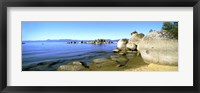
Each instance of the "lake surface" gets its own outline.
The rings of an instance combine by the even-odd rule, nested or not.
[[[28,41],[30,42],[25,42],[25,44],[22,44],[22,66],[32,64],[46,62],[56,62],[65,63],[75,61],[82,61],[88,64],[89,64],[92,59],[98,58],[102,58],[107,57],[113,54],[112,51],[113,50],[116,48],[116,44],[104,44],[100,45],[88,44],[68,44],[65,42],[44,42]]]

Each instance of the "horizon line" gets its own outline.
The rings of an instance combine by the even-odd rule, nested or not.
[[[21,40],[24,41],[42,41],[55,40],[97,40],[95,39],[46,39],[44,40]],[[120,40],[118,39],[104,39],[107,40]],[[128,39],[127,37],[126,39]],[[100,38],[99,37],[99,39],[100,39]]]

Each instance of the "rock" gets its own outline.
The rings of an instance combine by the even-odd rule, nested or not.
[[[94,58],[93,63],[99,64],[98,63],[110,62],[111,60],[104,58],[97,58],[99,59],[95,59]]]
[[[144,36],[144,34],[140,33],[139,34],[135,31],[131,33],[131,37],[128,42],[126,46],[128,49],[133,50],[137,50],[137,46]]]
[[[120,39],[117,44],[117,48],[123,50],[127,49],[126,48],[126,44],[128,43],[128,40],[126,39]]]
[[[148,63],[152,63],[166,65],[178,65],[178,40],[175,35],[170,31],[158,31],[156,32],[152,32],[150,33],[146,36],[143,39],[139,44],[138,50],[139,50],[144,61],[144,62]]]
[[[123,66],[119,64],[117,65],[116,66],[116,67],[120,67]]]
[[[116,70],[117,68],[118,63],[109,59],[103,58],[97,58],[99,59],[95,59],[91,62],[93,63],[89,65],[89,68],[93,71],[107,71]]]
[[[116,59],[117,62],[124,63],[128,62],[128,59],[125,57],[120,57]]]
[[[74,65],[62,65],[56,70],[61,71],[84,71],[86,69],[82,66]]]
[[[122,55],[126,55],[126,53],[125,52],[121,52],[118,54]]]
[[[115,61],[121,56],[117,55],[112,55],[110,56],[111,60]]]
[[[76,61],[68,63],[68,65],[82,65],[82,63],[78,61]]]
[[[94,39],[94,44],[102,44],[106,42],[104,39],[96,39],[95,41]]]
[[[137,45],[133,42],[129,40],[128,45],[127,43],[126,47],[131,50],[136,50],[137,49]]]
[[[118,53],[120,50],[117,48],[113,50],[114,53]]]
[[[76,62],[71,62],[67,64],[59,66],[57,70],[60,71],[87,71],[88,69],[83,66],[81,62],[75,61]]]
[[[127,53],[138,53],[138,51],[136,51],[128,50]]]
[[[103,39],[97,39],[93,40],[85,43],[90,44],[112,44],[114,42]]]
[[[122,65],[125,65],[129,60],[127,57],[123,56],[116,55],[112,55],[110,56],[111,60],[115,61]]]
[[[130,53],[132,54],[127,54],[126,57],[130,60],[132,60],[136,55],[137,57],[137,53]]]
[[[143,33],[132,32],[131,34],[131,38],[130,38],[128,43],[130,46],[131,49],[131,45],[134,44],[138,45],[141,40],[143,39],[144,35]]]

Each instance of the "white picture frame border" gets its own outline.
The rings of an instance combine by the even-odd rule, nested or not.
[[[8,7],[7,10],[7,47],[7,61],[7,85],[10,86],[193,86],[193,7]],[[178,71],[174,72],[143,72],[121,71],[89,71],[91,72],[83,71],[72,71],[22,71],[21,63],[22,65],[21,52],[21,21],[179,21],[179,55],[179,62]]]

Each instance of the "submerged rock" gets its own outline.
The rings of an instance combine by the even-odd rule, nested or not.
[[[132,60],[136,55],[137,57],[137,53],[130,53],[125,56],[130,60]]]
[[[120,51],[120,49],[117,48],[112,51],[115,53],[121,52]]]
[[[94,64],[109,63],[113,62],[112,61],[112,60],[105,58],[98,58],[96,59],[95,59],[91,62]]]
[[[60,71],[87,71],[88,69],[84,66],[83,66],[81,62],[77,61],[73,62],[71,62],[67,64],[59,66],[57,70]]]
[[[127,53],[138,53],[138,51],[136,51],[128,50]]]
[[[51,71],[56,70],[56,65],[57,67],[58,62],[44,62],[40,63],[35,63],[22,66],[22,70],[25,71]]]
[[[111,60],[115,61],[119,64],[122,65],[126,65],[129,60],[126,56],[114,55],[112,55],[110,56]]]
[[[47,66],[49,65],[40,65],[33,67],[28,70],[30,71],[47,71],[49,67]]]
[[[175,35],[175,34],[170,31],[160,31],[156,32],[152,32],[150,33],[146,36],[143,39],[139,44],[139,46],[138,48],[144,61],[144,62],[148,63],[152,63],[168,65],[178,65],[178,40]]]
[[[126,52],[119,52],[119,55],[126,55]]]
[[[105,58],[97,58],[96,60],[95,58],[89,66],[90,70],[95,71],[106,71],[117,70],[117,67],[118,63],[109,59]]]

